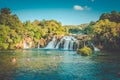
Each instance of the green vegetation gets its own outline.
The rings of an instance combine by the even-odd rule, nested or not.
[[[77,50],[77,53],[82,55],[83,56],[88,56],[92,54],[92,49],[86,46],[85,46],[82,48]]]
[[[0,11],[0,32],[1,30],[0,35],[0,49],[13,49],[17,48],[15,46],[20,43],[24,41],[24,39],[28,37],[32,39],[35,42],[33,43],[37,43],[41,38],[44,38],[49,37],[49,34],[63,35],[73,33],[78,33],[80,32],[82,28],[80,26],[78,27],[71,26],[67,27],[63,26],[62,25],[61,23],[54,20],[46,20],[38,21],[40,20],[35,20],[32,22],[29,21],[29,20],[23,23],[21,22],[17,16],[17,15],[11,13],[10,9],[8,8],[2,8]]]
[[[107,19],[104,20],[101,20],[94,25],[93,27],[93,31],[95,35],[94,36],[94,42],[97,43],[97,44],[102,46],[107,49],[120,49],[120,45],[117,44],[120,44],[119,40],[120,42],[120,33],[119,35],[120,31],[120,24],[118,23],[112,22]]]
[[[88,26],[88,24],[83,24],[79,25],[76,25],[78,26],[72,25],[67,25],[63,26],[67,31],[68,33],[75,34],[83,34],[84,32],[84,28]]]
[[[107,50],[120,50],[120,13],[113,11],[112,10],[111,14],[107,13],[102,14],[99,20],[100,21],[90,23],[88,26],[88,27],[85,28],[85,33],[92,37],[92,40],[99,48]]]
[[[56,21],[57,20],[46,20],[38,21],[40,20],[35,20],[32,22],[29,21],[29,20],[23,23],[19,20],[18,16],[14,14],[12,14],[9,8],[2,8],[0,11],[0,49],[15,49],[17,45],[23,42],[25,38],[29,37],[30,38],[31,38],[34,44],[38,43],[39,40],[45,38],[49,37],[50,34],[56,35],[81,34],[86,34],[91,40],[95,45],[102,49],[113,50],[120,50],[120,13],[115,11],[113,11],[110,13],[104,13],[101,15],[99,20],[95,22],[91,22],[88,24],[83,24],[75,26],[73,25],[68,25],[62,26],[62,24],[61,23]],[[20,48],[22,48],[21,46]]]
[[[34,22],[27,21],[23,23],[21,22],[17,16],[17,15],[12,14],[9,8],[4,8],[0,10],[0,49],[14,49],[16,44],[21,42],[22,41],[27,37],[29,37],[35,41],[33,42],[36,42],[43,37],[47,37],[49,33],[50,34],[64,34],[66,33],[60,22],[58,22],[54,20],[45,20],[41,21],[37,20],[33,21]]]
[[[109,19],[112,23],[113,22],[120,23],[120,13],[115,11],[110,12],[112,13],[104,13],[101,15],[99,20]]]

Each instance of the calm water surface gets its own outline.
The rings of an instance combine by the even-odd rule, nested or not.
[[[73,51],[69,51],[53,50],[35,49],[28,49],[30,50],[25,50],[7,51],[0,51],[0,80],[120,80],[120,55],[116,54],[106,53],[104,53],[108,55],[96,55],[99,53],[94,53],[94,55],[86,57],[81,56],[75,53],[77,52]]]

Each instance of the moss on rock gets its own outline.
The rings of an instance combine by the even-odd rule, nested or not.
[[[77,50],[77,53],[82,55],[83,56],[88,56],[92,54],[92,49],[86,46],[82,48]]]

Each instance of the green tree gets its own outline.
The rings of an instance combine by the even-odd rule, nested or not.
[[[110,12],[112,13],[104,13],[101,15],[99,20],[109,19],[110,21],[118,23],[120,22],[120,13],[115,11]]]
[[[0,24],[3,25],[9,26],[13,28],[18,27],[22,27],[22,23],[21,22],[17,16],[18,15],[15,15],[11,14],[11,12],[9,8],[2,8],[0,11],[1,15],[0,13]]]
[[[104,48],[109,49],[119,49],[120,48],[120,44],[119,46],[120,42],[117,40],[120,40],[120,34],[119,36],[120,30],[119,32],[120,26],[118,23],[112,22],[107,19],[103,20],[101,20],[96,23],[93,28],[94,36],[94,41],[99,44],[103,46]]]

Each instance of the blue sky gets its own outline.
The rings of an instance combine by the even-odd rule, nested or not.
[[[46,19],[44,20],[49,20],[53,19],[56,20],[60,22],[64,25],[77,25],[85,23],[89,23],[89,22],[98,20],[101,14],[105,12],[110,12],[114,10],[120,12],[120,0],[0,0],[0,8],[2,8],[6,7],[10,8],[13,13],[13,14],[17,14],[19,16],[20,20],[24,21],[29,20],[34,21],[36,19],[41,20]]]

